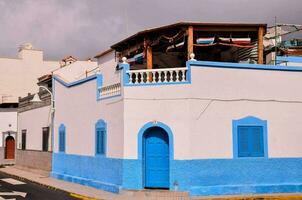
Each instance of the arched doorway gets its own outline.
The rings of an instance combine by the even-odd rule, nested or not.
[[[163,188],[168,189],[170,181],[169,180],[169,157],[170,159],[169,150],[169,137],[166,131],[159,127],[151,127],[144,132],[143,139],[143,148],[144,170],[144,176],[145,188]]]
[[[12,136],[8,136],[5,141],[6,142],[5,145],[6,143],[5,148],[5,159],[14,159],[15,157],[15,140]]]

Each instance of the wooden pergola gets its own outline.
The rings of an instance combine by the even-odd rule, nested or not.
[[[225,33],[241,35],[245,35],[249,34],[253,39],[257,40],[258,46],[258,64],[264,64],[263,55],[263,37],[266,31],[266,24],[260,24],[238,23],[201,23],[183,22],[173,24],[156,28],[144,30],[133,35],[111,46],[111,48],[118,52],[120,52],[122,56],[125,56],[136,49],[140,46],[143,47],[145,53],[147,69],[153,69],[153,59],[152,41],[156,41],[163,34],[175,34],[176,32],[183,31],[186,36],[187,54],[187,58],[190,59],[190,54],[194,52],[194,49],[198,47],[198,45],[194,44],[194,35],[197,34],[207,35],[209,33],[213,34],[214,33]]]

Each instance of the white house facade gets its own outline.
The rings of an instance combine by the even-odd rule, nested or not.
[[[96,73],[73,82],[65,81],[54,75],[53,90],[55,98],[54,138],[52,176],[61,179],[91,186],[113,192],[124,190],[141,190],[145,188],[162,188],[171,190],[188,191],[191,196],[253,193],[302,192],[302,150],[300,142],[302,138],[302,120],[300,116],[302,112],[302,85],[302,69],[298,67],[219,62],[195,61],[193,55],[191,60],[187,61],[185,67],[176,68],[132,70],[126,62],[117,65],[113,57],[110,65],[103,64]]]

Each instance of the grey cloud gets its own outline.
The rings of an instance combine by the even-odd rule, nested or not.
[[[277,16],[279,22],[290,23],[302,23],[302,17],[301,11],[302,5],[302,1],[298,0],[212,0],[171,0],[167,1],[163,0],[113,0],[111,1],[99,0],[11,0],[0,0],[0,56],[15,56],[19,44],[26,42],[31,42],[38,49],[43,49],[46,59],[59,59],[66,55],[73,55],[82,59],[93,56],[102,50],[106,49],[112,44],[142,29],[163,25],[180,21],[226,22],[246,22],[265,23],[272,24],[274,20],[274,16]]]

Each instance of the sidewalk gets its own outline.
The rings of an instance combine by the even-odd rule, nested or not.
[[[45,172],[41,171],[26,171],[21,169],[14,166],[8,166],[4,168],[0,168],[0,171],[21,178],[23,178],[32,182],[38,183],[47,187],[49,187],[53,189],[57,189],[65,191],[72,194],[72,196],[77,197],[83,196],[84,197],[90,197],[88,198],[81,198],[84,199],[102,199],[107,200],[116,199],[116,197],[120,195],[118,195],[100,190],[93,188],[73,183],[63,181],[55,179],[46,174]]]

